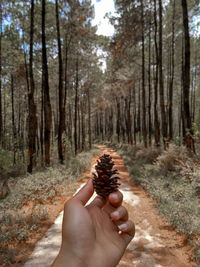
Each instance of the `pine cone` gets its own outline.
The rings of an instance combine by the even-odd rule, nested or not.
[[[118,174],[118,170],[116,169],[112,170],[114,163],[111,158],[110,155],[106,154],[105,154],[97,160],[97,164],[95,167],[97,174],[93,173],[94,177],[93,178],[94,188],[97,194],[105,198],[111,193],[117,190],[117,189],[120,184],[118,183],[118,179],[121,179],[115,174]]]

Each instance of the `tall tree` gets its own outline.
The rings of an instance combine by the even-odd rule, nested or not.
[[[3,133],[3,126],[2,109],[2,0],[0,3],[0,144],[1,144]]]
[[[50,164],[50,142],[51,132],[52,116],[51,105],[50,101],[49,88],[49,84],[48,69],[47,60],[46,43],[45,24],[46,8],[45,10],[46,4],[46,0],[42,0],[42,85],[44,97],[44,111],[45,129],[44,133],[45,149],[45,164],[48,165]]]
[[[60,28],[59,11],[58,0],[56,0],[56,22],[57,34],[58,52],[59,73],[59,84],[58,88],[59,100],[59,117],[58,136],[58,152],[60,163],[63,163],[64,158],[63,151],[62,140],[62,136],[64,128],[64,107],[63,100],[64,102],[63,95],[63,71],[62,54],[61,45]]]
[[[163,73],[163,48],[162,41],[163,43],[162,35],[162,31],[163,25],[162,21],[163,11],[162,0],[157,1],[159,2],[159,81],[160,99],[161,118],[162,124],[162,131],[164,147],[166,148],[167,143],[167,124],[165,108],[164,97],[164,92]]]
[[[186,146],[190,149],[194,149],[194,141],[192,135],[192,128],[190,112],[189,100],[190,80],[190,37],[189,32],[188,11],[187,2],[186,0],[182,0],[183,21],[184,35],[185,54],[184,55],[183,76],[183,105],[184,117],[185,133],[184,137]]]
[[[28,108],[29,112],[28,117],[28,145],[29,149],[28,152],[28,167],[27,169],[29,173],[32,173],[33,165],[35,164],[34,159],[36,151],[36,141],[37,123],[36,110],[36,106],[34,100],[34,92],[35,88],[33,72],[33,47],[34,27],[34,0],[31,0],[31,10],[30,31],[30,48],[29,57],[30,57],[29,61],[30,89],[28,93]]]
[[[169,140],[172,140],[173,138],[173,93],[174,75],[174,59],[175,41],[175,0],[173,2],[173,7],[172,24],[172,31],[171,48],[171,62],[170,73],[169,90]]]
[[[143,138],[144,146],[147,147],[147,136],[146,119],[146,102],[145,85],[145,54],[144,37],[144,11],[143,0],[141,0],[141,20],[142,26],[141,24],[142,29],[141,34],[142,32],[142,109],[143,113],[142,114],[142,124]]]
[[[76,73],[75,90],[75,103],[74,107],[75,105],[74,116],[74,143],[75,155],[76,155],[78,151],[78,147],[77,132],[78,132],[77,129],[78,110],[78,95],[79,79],[79,65],[78,56],[77,54],[76,67]]]

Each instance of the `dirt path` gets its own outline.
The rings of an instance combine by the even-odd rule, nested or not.
[[[124,206],[128,209],[130,218],[135,222],[136,228],[136,233],[135,237],[129,245],[125,253],[118,266],[123,267],[135,266],[140,267],[159,267],[163,266],[174,267],[187,267],[191,266],[190,257],[191,249],[184,241],[184,237],[178,234],[170,227],[165,219],[159,216],[154,202],[149,198],[146,192],[132,182],[129,175],[124,166],[123,161],[117,153],[113,150],[104,146],[100,146],[102,153],[109,153],[112,157],[115,163],[116,167],[119,171],[122,178],[120,189],[124,196]],[[39,267],[50,266],[50,265],[58,252],[61,240],[61,232],[62,212],[44,237],[36,246],[29,260],[24,266],[27,267],[32,267],[36,266]],[[92,169],[85,174],[87,179],[91,175]],[[84,180],[80,186],[83,186],[85,180]]]

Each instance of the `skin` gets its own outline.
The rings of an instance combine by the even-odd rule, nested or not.
[[[89,205],[85,206],[86,204],[93,194],[94,190],[91,178],[87,183],[73,198],[66,202],[64,210],[64,214],[62,230],[62,243],[60,251],[52,266],[53,267],[112,267],[117,266],[127,246],[134,236],[135,232],[134,223],[128,219],[128,213],[125,207],[122,206],[123,196],[121,192],[117,191],[110,194],[106,200],[105,200],[98,196],[92,201]]]

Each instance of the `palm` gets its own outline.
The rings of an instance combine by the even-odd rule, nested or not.
[[[106,202],[100,197],[96,197],[89,205],[85,206],[87,202],[93,194],[93,185],[91,181],[87,185],[69,201],[68,201],[65,206],[62,233],[62,246],[59,254],[53,265],[54,266],[62,266],[62,262],[70,259],[74,259],[80,263],[69,265],[67,266],[81,266],[85,266],[89,267],[93,266],[100,267],[113,267],[117,265],[128,244],[134,236],[134,224],[130,221],[128,221],[128,214],[126,209],[121,205],[123,196],[119,191],[109,195],[109,196]],[[122,225],[126,225],[126,229],[122,229]],[[120,227],[122,232],[118,232]]]

